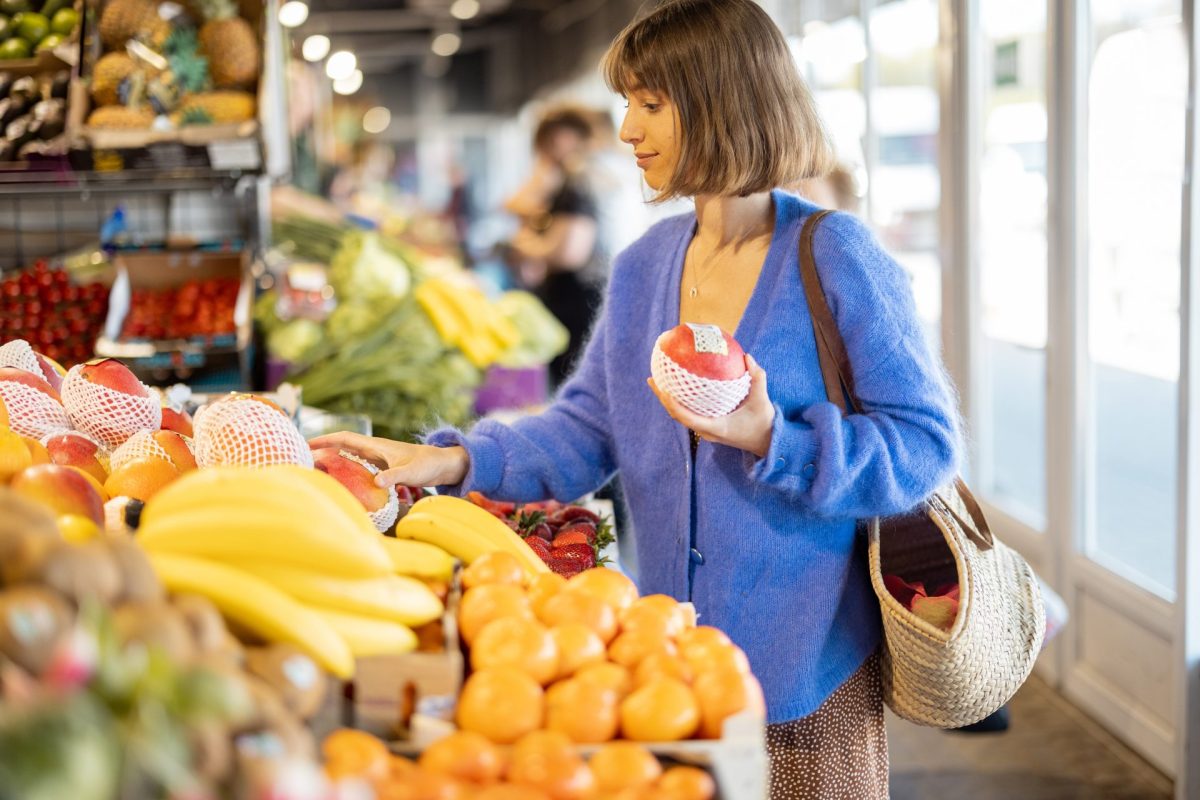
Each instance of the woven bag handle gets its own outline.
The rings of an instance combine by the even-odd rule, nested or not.
[[[813,251],[813,238],[820,222],[834,211],[826,209],[811,214],[803,225],[799,243],[801,276],[814,329],[820,366],[828,399],[842,410],[844,415],[864,412],[855,392],[852,369],[842,336],[833,316],[820,280]],[[971,538],[984,550],[993,546],[993,537],[980,505],[961,477],[955,477],[953,486],[973,525],[961,518],[953,504],[942,502]]]

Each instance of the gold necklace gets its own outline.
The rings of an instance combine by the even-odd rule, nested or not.
[[[714,250],[704,261],[700,268],[707,268],[697,280],[695,273],[699,271],[695,266],[696,260],[692,254],[693,250],[689,247],[686,260],[684,273],[687,274],[689,266],[692,267],[693,279],[690,283],[689,297],[694,299],[698,296],[699,290],[699,286],[716,271],[717,265],[713,264],[721,250]],[[690,282],[685,280],[685,284]]]

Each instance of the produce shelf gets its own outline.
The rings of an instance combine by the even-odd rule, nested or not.
[[[0,196],[63,195],[82,195],[117,192],[128,193],[171,193],[181,191],[204,191],[235,188],[242,179],[257,174],[240,170],[219,171],[192,169],[170,170],[125,170],[113,172],[54,170],[16,170],[0,171]]]

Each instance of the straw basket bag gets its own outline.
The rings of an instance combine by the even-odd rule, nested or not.
[[[1045,628],[1044,610],[1037,579],[1023,557],[994,538],[975,498],[960,477],[935,492],[922,508],[909,514],[863,521],[867,530],[870,579],[881,606],[884,640],[881,656],[884,700],[897,715],[918,724],[942,728],[960,727],[982,720],[1008,701],[1027,677],[1040,650]],[[800,248],[802,280],[813,323],[827,396],[846,413],[860,412],[845,347],[821,286],[812,250],[812,236],[827,210],[811,215],[801,231]],[[960,605],[951,630],[945,631],[910,613],[884,586],[884,573],[931,585],[960,584]]]

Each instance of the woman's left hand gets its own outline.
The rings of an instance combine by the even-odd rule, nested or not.
[[[657,386],[652,378],[648,378],[647,382],[671,417],[693,431],[703,439],[743,450],[764,457],[769,448],[773,426],[775,409],[767,393],[767,378],[765,372],[748,354],[745,361],[751,378],[749,393],[740,406],[728,415],[716,418],[705,417],[691,412]]]

